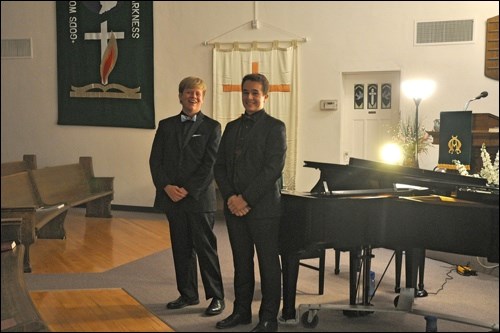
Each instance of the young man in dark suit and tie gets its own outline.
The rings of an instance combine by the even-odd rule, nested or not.
[[[281,208],[280,199],[281,177],[285,162],[286,148],[286,128],[283,122],[269,115],[263,108],[268,96],[270,83],[263,74],[249,74],[242,79],[242,102],[246,112],[241,117],[228,123],[223,134],[214,169],[215,178],[225,202],[224,211],[233,257],[234,269],[234,287],[235,297],[233,311],[230,316],[216,324],[217,328],[223,329],[251,323],[252,315],[251,305],[255,287],[254,264],[254,253],[257,253],[261,281],[262,299],[259,311],[259,322],[251,332],[274,332],[278,329],[277,318],[280,306],[281,290],[281,270],[278,245]]]
[[[221,124],[203,114],[201,109],[206,91],[206,85],[200,78],[188,77],[180,81],[178,95],[182,109],[180,114],[161,120],[154,139],[149,162],[153,181],[156,188],[155,207],[165,212],[169,223],[177,286],[180,296],[175,300],[167,304],[167,309],[178,309],[199,303],[197,269],[197,258],[206,298],[212,301],[205,311],[206,316],[221,314],[225,307],[223,286],[217,249],[217,240],[213,230],[217,205],[213,169],[221,136]]]

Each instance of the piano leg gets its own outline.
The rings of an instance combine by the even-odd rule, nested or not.
[[[419,261],[419,279],[418,288],[416,292],[416,297],[426,297],[428,294],[424,288],[424,282],[425,262],[425,249],[419,249],[419,255],[418,253]]]
[[[370,277],[371,265],[371,261],[374,256],[372,253],[372,251],[371,247],[365,247],[363,250],[363,256],[362,258],[364,262],[363,269],[363,275],[362,279],[363,283],[362,287],[363,289],[362,296],[362,305],[370,305]]]
[[[402,251],[400,250],[395,250],[395,292],[399,294],[401,287],[401,280],[402,262]]]
[[[356,286],[357,274],[359,271],[360,254],[361,254],[360,250],[350,250],[349,253],[349,305],[355,305],[356,303],[357,288]]]
[[[414,249],[406,250],[406,256],[405,260],[406,266],[406,288],[414,288],[416,297],[426,297],[428,294],[424,288],[424,280],[425,258],[425,249],[416,248]],[[417,273],[418,275],[418,289],[417,286]]]
[[[371,260],[373,257],[372,250],[370,247],[366,247],[362,249],[351,249],[349,252],[349,302],[350,305],[357,305],[357,281],[358,273],[361,274],[362,301],[361,305],[370,305],[369,295],[370,281]]]
[[[335,250],[335,266],[334,271],[335,275],[338,275],[340,271],[340,257],[341,251],[336,249]]]
[[[281,257],[282,265],[283,287],[283,300],[282,319],[289,320],[296,319],[296,303],[295,305],[296,297],[296,293],[299,269],[299,256],[296,252],[292,254],[282,254]]]
[[[370,305],[369,292],[370,285],[369,280],[370,272],[371,268],[372,250],[369,246],[362,249],[351,249],[349,252],[349,305],[357,305],[357,281],[358,273],[361,274],[362,284],[362,301],[361,305]],[[343,310],[344,316],[353,317],[363,316],[373,313],[369,311]]]

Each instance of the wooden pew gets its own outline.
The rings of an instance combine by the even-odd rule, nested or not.
[[[86,207],[86,217],[101,217],[108,218],[112,217],[111,212],[111,202],[114,196],[113,183],[114,177],[95,177],[91,157],[80,157],[79,162],[80,163],[47,167],[30,171],[36,188],[42,202],[51,205],[55,205],[63,202],[73,207],[84,204]]]
[[[12,250],[2,251],[1,256],[1,332],[48,332],[49,330],[36,309],[26,287],[23,270],[24,246],[19,244],[22,224],[22,218],[10,218],[6,219],[2,218],[1,223],[2,228],[1,233],[2,244],[6,242],[16,241],[17,245]]]
[[[19,172],[24,171],[32,170],[37,168],[36,155],[30,154],[25,154],[22,161],[17,161],[2,163],[1,166],[1,176],[4,176]]]
[[[37,189],[32,181],[29,170],[16,173],[1,177],[1,216],[3,221],[9,218],[18,218],[22,219],[20,234],[20,242],[25,246],[24,253],[24,272],[31,272],[30,257],[30,245],[34,243],[37,237],[42,238],[61,239],[65,239],[64,220],[70,206],[64,203],[60,202],[55,205],[49,205],[43,202],[38,195]],[[4,225],[2,221],[2,229]]]

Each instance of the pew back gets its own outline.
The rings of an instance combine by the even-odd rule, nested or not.
[[[47,167],[32,171],[33,179],[40,195],[41,200],[48,204],[54,204],[62,202],[66,202],[72,205],[76,205],[84,202],[86,198],[93,196],[90,190],[89,179],[87,179],[84,171],[80,164],[71,164],[66,165]]]
[[[35,190],[29,174],[27,171],[20,172],[1,177],[1,207],[31,207],[29,206],[37,207],[41,205],[41,204]]]
[[[30,154],[25,154],[22,161],[17,161],[2,163],[1,166],[1,177],[8,175],[24,171],[36,169],[37,168],[36,155]]]

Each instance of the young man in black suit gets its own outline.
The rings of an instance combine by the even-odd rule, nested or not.
[[[217,240],[213,230],[217,205],[213,169],[221,136],[221,124],[203,114],[201,109],[206,91],[206,86],[202,79],[188,76],[179,83],[179,99],[182,106],[182,113],[160,121],[153,143],[149,162],[153,181],[156,188],[155,207],[165,212],[169,223],[177,286],[181,297],[167,304],[167,309],[178,309],[199,303],[197,271],[197,257],[199,263],[201,276],[204,287],[206,299],[213,299],[205,311],[205,315],[218,315],[225,309],[223,287],[217,248]]]
[[[263,74],[249,74],[242,79],[242,102],[246,112],[241,117],[228,123],[223,134],[214,169],[215,178],[225,202],[224,210],[232,252],[235,273],[234,280],[234,288],[235,296],[233,312],[230,316],[216,324],[217,328],[223,329],[251,323],[252,312],[251,307],[255,287],[254,264],[254,253],[256,249],[261,281],[262,299],[259,312],[259,323],[251,332],[274,332],[278,329],[277,318],[280,304],[281,290],[281,271],[278,246],[281,209],[280,199],[281,177],[285,162],[286,146],[286,129],[284,123],[266,113],[264,107],[269,91],[269,82]]]

